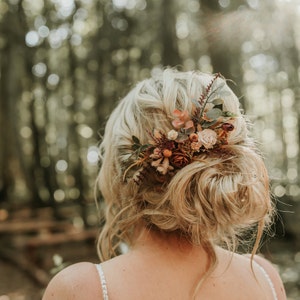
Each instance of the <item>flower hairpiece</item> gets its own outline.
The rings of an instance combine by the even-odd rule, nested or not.
[[[213,98],[217,91],[221,89],[225,84],[221,85],[216,89],[212,91],[213,83],[221,76],[219,72],[213,78],[202,95],[197,100],[193,100],[193,107],[191,115],[187,110],[174,109],[173,114],[172,129],[166,133],[155,129],[149,133],[150,139],[149,144],[141,144],[139,140],[136,136],[132,136],[133,143],[132,148],[135,161],[124,171],[124,180],[128,171],[135,166],[140,167],[133,175],[133,180],[138,184],[142,181],[151,168],[155,169],[160,176],[173,175],[175,171],[184,167],[189,164],[202,153],[221,150],[222,146],[228,144],[227,140],[229,132],[234,131],[234,125],[229,122],[234,116],[234,113],[223,110],[223,98]],[[222,91],[221,96],[229,92]]]

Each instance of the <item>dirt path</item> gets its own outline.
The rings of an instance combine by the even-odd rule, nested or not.
[[[43,289],[39,286],[30,278],[25,273],[21,271],[15,266],[10,263],[0,260],[0,300],[40,300],[41,298]]]

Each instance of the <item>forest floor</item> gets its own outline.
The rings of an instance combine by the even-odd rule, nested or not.
[[[45,286],[35,281],[28,270],[23,270],[12,261],[0,257],[0,300],[37,300],[41,299]],[[278,268],[285,285],[288,297],[288,300],[300,300],[300,250],[295,245],[295,243],[283,241],[276,241],[269,245],[266,251],[266,257],[272,261]],[[55,259],[57,265],[65,266],[80,261],[98,262],[96,254],[95,246],[94,242],[81,242],[64,243],[60,245],[53,246],[41,247],[34,253],[37,262],[49,275],[51,270],[55,267]],[[20,256],[25,254],[19,253]]]
[[[31,265],[39,265],[39,269],[35,271],[28,271],[28,269],[16,264],[15,262],[6,258],[4,259],[0,257],[0,300],[40,300],[46,285],[36,280],[35,275],[39,277],[38,271],[45,270],[45,273],[40,274],[42,278],[47,273],[50,279],[52,276],[52,271],[57,271],[61,268],[80,261],[87,261],[97,263],[98,260],[96,252],[96,248],[93,242],[76,242],[66,243],[58,246],[42,247],[34,254],[38,258],[35,264]],[[25,253],[20,253],[21,257]]]

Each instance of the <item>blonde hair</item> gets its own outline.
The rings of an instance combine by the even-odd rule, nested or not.
[[[132,144],[132,135],[136,136],[145,145],[149,138],[148,130],[157,129],[166,132],[172,129],[172,112],[176,109],[192,111],[192,99],[199,98],[211,81],[214,75],[197,72],[181,72],[171,69],[166,69],[159,74],[141,82],[120,102],[107,121],[104,137],[100,147],[102,166],[97,180],[106,204],[105,223],[98,241],[98,252],[101,260],[106,260],[118,254],[119,243],[124,242],[130,246],[134,243],[136,229],[141,225],[165,232],[177,233],[194,244],[204,245],[215,263],[214,244],[225,244],[232,249],[235,249],[243,232],[256,227],[256,240],[253,253],[257,250],[263,229],[271,220],[273,208],[270,198],[268,175],[262,158],[253,141],[249,136],[247,120],[241,112],[238,99],[221,77],[213,84],[221,89],[225,109],[237,115],[233,120],[234,130],[230,133],[226,147],[230,155],[221,155],[211,152],[204,153],[191,163],[178,171],[168,182],[162,183],[156,180],[155,171],[138,185],[132,180],[124,182],[123,177]]]

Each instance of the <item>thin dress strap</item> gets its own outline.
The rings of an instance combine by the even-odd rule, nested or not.
[[[265,277],[272,291],[273,297],[274,300],[278,300],[277,294],[273,283],[270,277],[266,271],[259,263],[254,260],[253,261],[258,267],[262,273]]]
[[[96,268],[98,272],[101,284],[103,297],[103,300],[109,300],[108,295],[106,280],[104,274],[101,264],[95,264]]]

